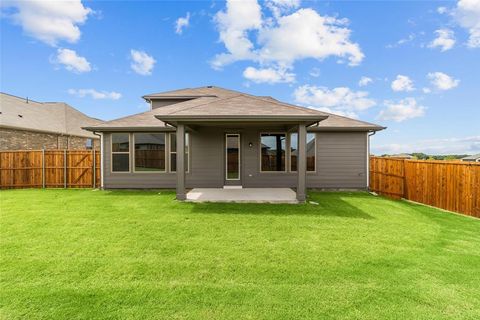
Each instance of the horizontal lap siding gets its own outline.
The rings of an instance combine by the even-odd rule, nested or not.
[[[223,187],[222,157],[223,143],[223,130],[217,129],[212,130],[202,130],[190,134],[190,146],[191,150],[190,161],[190,172],[186,174],[186,185],[188,188],[197,187]],[[104,148],[105,152],[104,165],[104,184],[105,188],[176,188],[176,173],[164,172],[166,173],[111,173],[111,134],[104,134],[105,141]],[[133,144],[130,147],[130,160],[133,169]]]
[[[313,188],[342,188],[367,189],[367,134],[364,132],[322,132],[317,134],[317,157],[316,161],[317,167],[317,171],[315,175],[308,175],[307,180],[308,187]]]
[[[366,161],[367,153],[367,135],[363,132],[347,132],[343,133],[331,132],[317,133],[317,140],[316,173],[307,173],[307,188],[342,188],[365,189],[367,185]],[[188,188],[197,187],[222,187],[224,183],[224,134],[226,130],[221,128],[200,128],[199,130],[190,134],[190,172],[186,177],[186,184]],[[298,175],[294,172],[260,172],[260,165],[258,144],[261,131],[270,132],[283,131],[272,129],[264,130],[257,128],[244,128],[236,131],[229,130],[229,132],[241,132],[242,183],[243,187],[296,187]],[[111,173],[110,134],[105,134],[104,184],[106,188],[175,188],[176,182],[176,173]],[[131,161],[133,161],[133,153],[131,152]],[[250,141],[254,146],[249,147]],[[287,160],[287,170],[289,165]]]

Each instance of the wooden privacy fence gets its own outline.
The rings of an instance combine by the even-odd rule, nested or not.
[[[408,160],[390,158],[370,157],[370,190],[392,198],[402,198],[480,218],[480,164],[465,162],[441,161]]]
[[[100,186],[100,154],[94,150],[35,150],[33,151],[0,151],[0,186],[2,189],[13,188],[93,188]]]

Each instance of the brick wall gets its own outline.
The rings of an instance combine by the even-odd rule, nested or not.
[[[58,134],[37,132],[4,128],[0,128],[0,150],[39,150],[43,148],[48,149],[71,149],[82,150],[86,149],[87,138],[72,136],[63,136]],[[99,149],[99,139],[94,139],[93,141],[95,149]]]

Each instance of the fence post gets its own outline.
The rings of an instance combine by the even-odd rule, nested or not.
[[[68,150],[64,149],[64,188],[67,188],[67,151]]]
[[[43,190],[45,187],[45,183],[46,185],[45,180],[45,150],[43,147],[42,152],[42,186]]]
[[[93,150],[93,180],[92,178],[93,182],[93,188],[96,188],[96,153],[94,148]]]

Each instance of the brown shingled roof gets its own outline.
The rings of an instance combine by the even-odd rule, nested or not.
[[[173,129],[166,125],[162,120],[172,123],[173,120],[195,119],[204,119],[211,120],[219,118],[235,120],[254,119],[268,119],[272,121],[287,121],[300,119],[315,122],[320,121],[318,126],[313,126],[308,129],[319,131],[338,130],[355,130],[359,131],[380,130],[384,128],[381,126],[312,109],[281,102],[270,97],[256,96],[217,87],[209,86],[207,87],[189,88],[147,95],[143,97],[148,100],[179,98],[191,98],[183,101],[134,115],[106,122],[100,125],[87,128],[88,130],[105,131],[128,129],[129,130],[146,130]]]
[[[43,103],[18,97],[8,94],[0,93],[0,127],[11,128],[23,130],[46,132],[85,137],[98,138],[90,132],[81,128],[101,124],[101,120],[89,117],[65,103],[61,102],[47,102]]]

